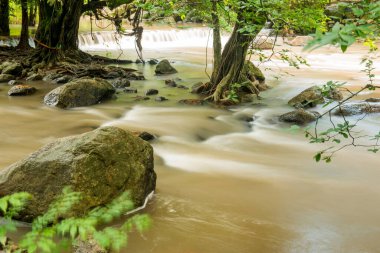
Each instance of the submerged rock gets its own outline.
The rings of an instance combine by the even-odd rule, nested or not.
[[[167,79],[169,80],[165,80],[165,84],[170,87],[177,87],[177,83],[173,80],[171,79]]]
[[[162,96],[159,96],[155,98],[155,101],[161,102],[169,100],[167,98]]]
[[[136,96],[135,99],[135,101],[143,101],[150,100],[150,97],[146,96]]]
[[[128,93],[136,93],[139,91],[135,88],[129,87],[127,87],[123,89],[123,92]]]
[[[198,83],[193,84],[191,88],[191,93],[199,94],[203,92],[205,90],[206,86],[206,85],[201,82],[196,82]]]
[[[139,133],[138,136],[140,138],[146,141],[150,141],[155,139],[156,137],[153,135],[149,133],[144,131],[144,132]]]
[[[167,59],[160,61],[157,65],[155,71],[156,74],[158,75],[173,74],[178,72],[174,67],[173,68]]]
[[[207,103],[204,100],[200,99],[184,99],[182,100],[181,100],[177,103],[188,105],[197,106],[204,105]]]
[[[156,95],[160,92],[156,89],[148,89],[145,93],[146,96],[155,95]]]
[[[131,199],[137,206],[141,206],[149,194],[155,189],[156,175],[153,168],[153,148],[146,142],[135,136],[131,133],[116,127],[105,127],[79,135],[59,139],[45,146],[33,153],[28,157],[0,171],[0,197],[22,191],[31,193],[34,197],[20,215],[19,220],[28,221],[44,213],[55,198],[60,195],[64,187],[71,186],[74,191],[82,192],[83,198],[75,208],[72,214],[76,216],[82,214],[88,210],[108,203],[125,191],[130,191]]]
[[[110,81],[114,88],[118,89],[122,89],[128,87],[130,87],[131,84],[129,80],[125,78],[117,78],[117,79]]]
[[[374,102],[360,101],[358,102],[353,102],[342,105],[334,112],[335,115],[346,116],[358,115],[363,114],[380,113],[380,102]],[[375,101],[371,99],[370,101]]]
[[[46,95],[44,99],[44,104],[51,106],[55,106],[61,108],[68,108],[86,106],[96,104],[112,97],[116,91],[112,85],[106,81],[99,78],[93,79],[81,79],[75,80],[57,88],[53,90]]]
[[[156,59],[151,59],[147,61],[149,62],[148,63],[151,65],[156,65],[160,62]]]
[[[189,88],[187,86],[183,85],[178,85],[177,88],[182,89],[188,90]]]
[[[30,95],[35,93],[37,89],[36,88],[29,85],[15,85],[8,91],[8,95],[11,96],[23,96]]]
[[[313,111],[307,111],[303,109],[297,109],[297,110],[290,112],[284,114],[279,117],[279,120],[283,122],[294,123],[300,125],[301,125],[315,121],[321,115],[317,112]]]

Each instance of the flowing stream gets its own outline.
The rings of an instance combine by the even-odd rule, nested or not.
[[[132,86],[138,88],[141,95],[147,88],[158,87],[161,95],[170,99],[166,102],[146,101],[135,102],[135,95],[120,93],[118,99],[94,106],[65,110],[46,107],[42,102],[43,96],[56,86],[42,82],[32,82],[39,89],[35,95],[28,97],[7,97],[7,85],[0,85],[0,168],[4,168],[56,138],[85,132],[101,126],[112,125],[131,130],[145,130],[160,137],[152,143],[155,151],[155,169],[158,175],[156,194],[145,210],[153,219],[153,227],[143,235],[136,233],[131,235],[126,252],[187,253],[250,253],[254,252],[313,253],[324,253],[335,252],[354,253],[379,252],[380,220],[380,179],[379,156],[360,149],[349,149],[340,151],[330,164],[313,162],[314,153],[327,146],[309,145],[302,132],[293,133],[287,129],[291,126],[278,121],[278,115],[291,110],[286,102],[305,88],[331,80],[347,81],[353,88],[366,82],[365,75],[361,72],[360,59],[365,49],[356,46],[346,55],[340,54],[336,48],[327,48],[304,55],[312,66],[293,71],[278,60],[265,64],[268,81],[273,88],[261,94],[263,99],[253,104],[226,110],[208,107],[193,107],[176,104],[179,99],[195,97],[186,90],[165,87],[164,81],[167,77],[154,77],[154,66],[132,64],[127,66],[140,70],[147,77],[147,81],[132,81]],[[172,60],[179,73],[169,77],[181,79],[180,83],[189,86],[198,81],[207,79],[205,72],[205,48],[202,39],[181,43],[196,34],[201,38],[205,37],[204,31],[178,31],[183,34],[170,38],[178,46],[161,48],[167,34],[178,33],[173,31],[156,31],[148,36],[153,41],[157,37],[157,47],[146,48],[145,57],[166,58]],[[92,52],[102,50],[101,41],[109,41],[109,34],[96,34],[98,42],[88,40],[87,35],[81,35],[81,48]],[[366,118],[363,122],[363,131],[369,133],[378,132],[380,115],[376,114]],[[133,48],[125,44],[123,57],[134,59]],[[279,74],[277,66],[293,75],[284,74],[279,80],[272,76]],[[119,55],[111,42],[108,51],[115,56]],[[320,123],[322,127],[329,125],[326,119]],[[374,81],[380,83],[378,71]],[[379,97],[379,93],[367,95]]]

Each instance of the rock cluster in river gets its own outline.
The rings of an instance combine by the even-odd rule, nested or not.
[[[148,143],[135,136],[131,133],[116,127],[105,127],[83,134],[59,139],[45,146],[33,153],[28,157],[0,171],[0,197],[22,191],[31,193],[34,197],[28,204],[18,218],[19,220],[28,221],[44,213],[55,198],[60,195],[64,187],[71,186],[74,191],[82,192],[83,198],[73,211],[72,215],[80,215],[92,208],[106,204],[125,191],[130,191],[131,199],[137,206],[141,206],[149,194],[155,189],[156,175],[153,168],[153,149]]]
[[[284,114],[279,117],[279,121],[285,122],[292,123],[300,125],[306,124],[312,122],[316,120],[320,117],[319,113],[315,111],[306,111],[305,109],[309,108],[314,107],[319,104],[322,104],[326,102],[324,95],[321,88],[317,86],[313,86],[306,89],[288,101],[288,104],[296,108],[296,110]],[[337,89],[332,89],[327,95],[327,99],[339,101],[343,99],[342,93]]]

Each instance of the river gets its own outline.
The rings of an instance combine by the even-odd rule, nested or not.
[[[330,164],[316,163],[312,156],[326,145],[310,145],[301,132],[288,131],[290,126],[279,122],[277,116],[291,110],[285,103],[305,88],[331,80],[347,81],[351,87],[359,86],[366,80],[359,64],[361,56],[366,51],[358,45],[344,55],[334,48],[327,48],[308,53],[302,52],[312,66],[293,71],[279,60],[264,64],[268,78],[267,83],[274,88],[262,93],[262,99],[255,103],[226,110],[209,107],[193,107],[176,104],[179,99],[196,97],[185,90],[164,87],[164,77],[154,77],[154,66],[135,64],[127,65],[144,73],[147,81],[132,81],[132,86],[137,87],[141,95],[146,88],[159,87],[161,95],[169,98],[169,102],[143,101],[135,102],[131,94],[119,93],[117,99],[96,106],[65,110],[46,107],[42,102],[43,96],[56,86],[42,82],[31,83],[39,89],[35,95],[28,97],[7,97],[7,85],[0,86],[0,168],[4,168],[56,138],[85,132],[101,126],[112,125],[131,130],[145,130],[159,137],[152,143],[155,153],[155,169],[158,175],[156,194],[144,211],[150,215],[153,221],[151,229],[142,235],[135,233],[131,235],[126,252],[185,253],[253,253],[321,253],[338,252],[351,253],[380,252],[380,183],[379,156],[360,149],[349,148],[338,153]],[[191,43],[182,48],[178,44],[164,48],[148,47],[144,53],[147,58],[169,58],[180,73],[173,75],[182,79],[180,83],[188,86],[207,77],[205,73],[205,48]],[[363,122],[363,131],[372,133],[378,131],[380,115],[376,114],[366,118]],[[132,48],[125,48],[122,57],[129,58],[134,54]],[[95,43],[96,48],[82,43],[82,49],[99,51],[99,45]],[[272,77],[279,74],[278,67],[288,72],[279,79]],[[113,47],[99,53],[117,55]],[[322,120],[321,126],[327,126],[328,120]],[[379,71],[374,81],[380,82]],[[378,93],[370,95],[379,97]]]

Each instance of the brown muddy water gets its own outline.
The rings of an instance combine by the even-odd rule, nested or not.
[[[267,253],[325,253],[334,252],[351,253],[380,252],[380,177],[379,156],[360,149],[348,149],[340,152],[330,164],[314,162],[312,158],[317,151],[327,147],[308,144],[302,133],[288,131],[290,125],[278,122],[277,116],[292,109],[285,105],[289,99],[307,87],[333,79],[348,82],[352,87],[360,85],[366,80],[358,63],[365,50],[358,47],[344,55],[331,48],[303,54],[309,59],[311,66],[298,71],[292,70],[279,61],[265,64],[273,70],[267,70],[268,82],[273,88],[262,94],[263,99],[255,104],[223,110],[207,107],[193,107],[177,105],[176,101],[183,98],[193,98],[189,91],[165,87],[162,77],[154,77],[152,65],[127,65],[136,68],[145,74],[148,80],[131,82],[142,94],[147,88],[158,87],[162,96],[169,98],[168,102],[143,101],[135,102],[133,95],[120,93],[118,99],[91,107],[63,110],[46,107],[42,102],[44,94],[56,86],[42,82],[33,83],[38,89],[37,94],[29,97],[7,97],[7,85],[0,85],[0,168],[4,168],[56,138],[85,132],[104,125],[112,125],[131,130],[145,130],[160,136],[153,144],[156,157],[155,167],[158,177],[156,193],[144,211],[154,220],[151,228],[146,234],[132,234],[125,252],[186,253],[250,253],[254,252]],[[171,78],[180,77],[181,83],[188,86],[197,81],[207,79],[204,70],[204,48],[171,48],[163,50],[150,50],[145,53],[145,57],[169,58],[180,72]],[[364,119],[362,131],[368,133],[378,132],[380,115],[373,115]],[[277,80],[272,75],[279,75],[278,66],[291,73]],[[326,120],[321,122],[322,127],[329,125]],[[253,118],[253,122],[247,122],[242,119]],[[324,108],[318,107],[318,111],[323,112]],[[366,94],[371,97],[380,94]],[[375,82],[380,82],[378,74]]]

